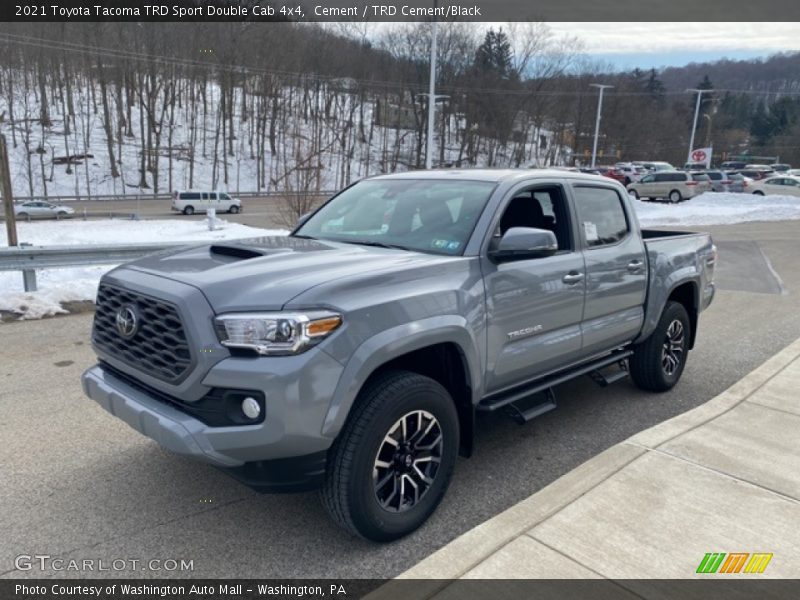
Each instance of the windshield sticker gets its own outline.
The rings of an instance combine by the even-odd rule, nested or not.
[[[435,239],[430,243],[433,248],[452,251],[456,250],[460,247],[461,243],[455,240],[439,239]]]

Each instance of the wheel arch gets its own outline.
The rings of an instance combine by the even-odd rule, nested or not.
[[[463,317],[446,318],[449,323],[443,323],[441,318],[433,318],[438,322],[439,327],[427,328],[418,323],[401,326],[379,334],[361,344],[347,364],[335,391],[323,425],[322,435],[336,437],[343,428],[360,392],[369,381],[388,370],[403,370],[417,373],[431,378],[439,383],[451,394],[459,416],[460,434],[460,453],[466,457],[472,453],[474,433],[474,407],[480,393],[479,386],[480,379],[477,345],[468,330]]]
[[[683,305],[687,312],[690,322],[690,336],[688,348],[692,349],[695,343],[699,310],[699,288],[696,282],[690,281],[675,286],[670,292],[666,302],[674,301]]]

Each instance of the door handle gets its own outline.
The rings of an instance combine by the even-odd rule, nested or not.
[[[627,270],[630,272],[634,273],[638,272],[642,269],[643,265],[643,262],[639,260],[634,260],[627,265]]]
[[[583,273],[575,272],[570,272],[562,278],[563,282],[568,285],[573,285],[583,281],[584,277]]]

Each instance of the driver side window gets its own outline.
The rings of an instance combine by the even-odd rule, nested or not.
[[[572,245],[568,214],[564,195],[560,186],[546,186],[517,192],[506,206],[493,237],[496,241],[512,227],[524,227],[548,230],[555,234],[558,245],[558,252],[567,252],[572,250]]]

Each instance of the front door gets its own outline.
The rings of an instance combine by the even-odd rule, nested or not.
[[[491,261],[484,250],[482,265],[486,289],[487,323],[487,369],[485,393],[494,393],[562,367],[577,359],[581,351],[581,333],[580,324],[583,310],[585,282],[583,258],[574,241],[573,219],[562,185],[554,183],[518,189],[511,193],[501,208],[494,228],[490,248],[510,227],[532,227],[554,231],[560,250],[553,256],[499,263]]]

